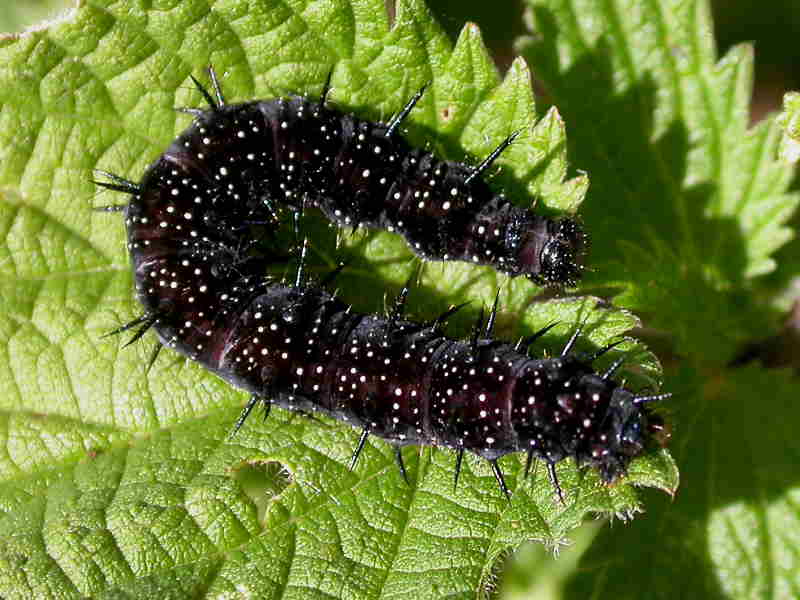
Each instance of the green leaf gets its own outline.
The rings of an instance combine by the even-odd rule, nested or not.
[[[615,304],[652,315],[651,325],[675,335],[677,352],[708,363],[725,364],[743,341],[774,324],[776,315],[747,295],[752,278],[775,269],[772,254],[794,235],[784,224],[798,205],[798,194],[786,192],[793,173],[791,166],[776,159],[781,130],[772,117],[748,129],[753,53],[749,46],[736,46],[717,62],[706,0],[666,0],[590,2],[579,0],[525,0],[530,35],[517,46],[535,67],[535,73],[571,126],[568,141],[575,166],[591,170],[593,187],[581,213],[594,239],[588,284],[619,289]]]
[[[779,118],[779,122],[783,129],[784,136],[781,141],[780,154],[783,159],[791,163],[796,163],[800,158],[800,93],[796,92],[790,92],[785,94],[783,99],[784,111]]]
[[[561,598],[562,586],[568,582],[578,565],[580,559],[599,532],[607,526],[604,522],[597,521],[586,523],[571,533],[572,543],[562,548],[555,554],[539,545],[527,544],[519,549],[508,562],[501,585],[499,597],[505,600],[524,600],[534,598],[540,600]]]
[[[713,45],[707,3],[700,1],[633,1],[526,0],[530,35],[517,44],[566,120],[571,163],[590,171],[593,182],[581,211],[594,238],[587,285],[609,291],[614,303],[646,314],[651,333],[671,358],[664,387],[676,394],[670,404],[674,436],[670,444],[681,471],[681,487],[672,503],[647,501],[648,515],[623,528],[601,530],[562,588],[564,598],[743,598],[797,596],[796,541],[800,535],[795,506],[797,492],[796,381],[787,373],[747,363],[759,349],[758,358],[791,359],[791,350],[769,335],[779,324],[774,289],[797,274],[796,244],[783,247],[792,234],[785,224],[797,206],[797,193],[787,191],[795,169],[779,156],[781,127],[792,130],[792,100],[782,121],[772,116],[750,128],[748,124],[752,58],[749,46],[735,47],[718,61]],[[773,270],[778,256],[782,262],[768,285],[758,276]],[[786,338],[797,330],[793,318],[786,325]]]
[[[11,3],[6,5],[0,13],[0,32],[9,32],[18,31],[34,25],[43,19],[57,15],[59,11],[64,12],[68,3],[64,0],[29,0],[28,2],[22,3]]]
[[[472,597],[490,583],[501,558],[526,539],[554,548],[591,512],[629,516],[642,508],[633,485],[675,490],[678,472],[666,451],[654,450],[634,463],[628,478],[613,487],[563,461],[557,468],[568,502],[561,507],[545,477],[522,480],[523,457],[507,456],[501,462],[514,496],[509,504],[498,491],[488,466],[470,455],[465,462],[457,493],[452,492],[453,453],[405,448],[410,486],[398,475],[391,449],[380,440],[369,441],[354,473],[346,468],[358,432],[326,419],[310,420],[275,409],[266,424],[252,418],[233,441],[227,436],[245,397],[196,365],[165,351],[148,373],[149,342],[123,349],[124,339],[102,335],[138,315],[121,219],[90,207],[121,201],[91,184],[92,169],[101,168],[136,180],[189,120],[173,108],[202,104],[188,77],[213,63],[230,101],[297,93],[318,94],[332,71],[332,103],[366,117],[387,118],[426,82],[433,82],[409,122],[409,136],[418,142],[434,140],[437,151],[452,159],[477,161],[514,130],[524,133],[504,156],[494,184],[525,205],[538,198],[543,211],[555,214],[577,210],[587,188],[586,175],[567,180],[565,127],[558,111],[536,112],[527,66],[520,59],[500,81],[474,25],[466,25],[454,48],[419,0],[400,2],[391,28],[381,0],[310,2],[163,0],[154,3],[91,0],[57,25],[0,40],[0,435],[0,597],[391,597],[407,591],[423,597]],[[460,264],[428,265],[410,301],[418,318],[431,318],[451,304],[473,302],[452,324],[452,334],[466,334],[482,303],[489,304],[500,285],[502,308],[497,327],[506,340],[529,333],[554,320],[564,324],[546,336],[541,346],[554,352],[566,342],[573,324],[586,321],[579,350],[594,349],[625,334],[640,322],[627,311],[598,308],[599,298],[587,296],[543,302],[533,284],[498,276],[492,270]],[[360,310],[382,310],[385,289],[393,294],[416,268],[404,243],[390,234],[363,233],[340,241],[324,223],[309,224],[316,269],[323,273],[344,256],[351,261],[341,280],[342,294]],[[651,354],[629,339],[618,349],[630,354],[629,386],[655,386],[659,365]],[[347,290],[371,290],[363,298]]]
[[[670,388],[686,392],[686,400],[680,403],[676,421],[684,424],[673,443],[684,481],[674,503],[650,502],[648,516],[618,530],[602,530],[586,555],[582,558],[566,589],[570,597],[627,598],[788,598],[796,596],[799,583],[797,568],[800,521],[797,509],[800,486],[797,469],[800,452],[796,432],[800,422],[795,400],[800,392],[797,379],[789,372],[750,366],[714,380],[687,371],[678,379],[669,381]]]

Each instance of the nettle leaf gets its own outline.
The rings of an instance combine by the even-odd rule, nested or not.
[[[674,434],[671,445],[681,470],[681,488],[673,505],[653,505],[647,517],[618,532],[601,530],[564,585],[565,597],[654,598],[696,597],[701,598],[789,597],[797,594],[796,541],[800,536],[795,507],[799,486],[796,471],[797,383],[790,373],[747,364],[755,346],[766,354],[791,354],[778,339],[762,340],[776,323],[776,298],[757,277],[775,268],[773,255],[793,235],[785,224],[797,206],[798,194],[787,191],[795,170],[779,154],[782,126],[787,136],[794,135],[794,97],[788,96],[783,119],[771,117],[748,129],[752,58],[749,46],[736,47],[718,61],[713,45],[706,1],[587,2],[576,0],[526,0],[531,35],[518,46],[535,67],[535,74],[567,119],[571,161],[590,170],[593,182],[581,211],[593,236],[592,271],[586,283],[615,293],[614,304],[648,314],[647,324],[667,333],[662,340],[679,357],[669,370],[665,387],[676,394],[670,405]],[[796,275],[796,248],[785,247],[774,279],[782,283]]]
[[[124,339],[102,335],[138,315],[121,219],[91,207],[125,201],[92,185],[92,169],[100,168],[136,180],[189,120],[174,108],[203,104],[189,77],[213,63],[231,102],[290,93],[318,94],[331,71],[334,105],[370,118],[387,118],[427,81],[432,83],[409,123],[409,137],[457,160],[478,160],[513,130],[524,133],[503,157],[495,183],[524,205],[538,199],[543,210],[556,214],[577,210],[588,185],[586,176],[567,179],[565,128],[557,109],[537,113],[526,64],[519,60],[501,81],[473,24],[465,27],[454,48],[419,0],[400,2],[391,26],[381,0],[306,2],[167,0],[154,3],[96,0],[81,3],[62,20],[39,30],[0,39],[0,434],[0,597],[384,597],[412,591],[425,597],[472,597],[490,582],[502,556],[527,539],[555,549],[589,512],[628,517],[642,508],[633,486],[650,486],[673,492],[678,474],[668,452],[655,450],[635,462],[627,479],[612,487],[564,462],[557,468],[568,502],[561,507],[544,475],[522,480],[523,458],[511,455],[501,461],[514,495],[509,504],[498,490],[487,465],[473,457],[466,459],[457,494],[452,491],[453,453],[428,449],[404,449],[411,482],[407,487],[396,470],[391,449],[379,440],[370,440],[354,473],[346,468],[358,433],[342,424],[274,411],[266,424],[252,418],[233,440],[228,432],[246,397],[197,366],[166,351],[147,373],[152,338],[124,349]],[[556,320],[563,324],[543,339],[542,348],[557,352],[578,322],[586,322],[579,350],[590,350],[623,336],[639,322],[628,311],[605,308],[592,296],[543,301],[536,286],[465,264],[427,265],[411,300],[412,311],[424,319],[467,299],[473,303],[452,325],[453,334],[462,334],[501,285],[500,333],[509,340]],[[308,224],[317,269],[324,271],[344,256],[351,261],[339,284],[358,310],[378,310],[417,267],[403,241],[389,234],[361,233],[337,241],[335,230],[313,221]],[[629,386],[656,386],[658,361],[631,339],[618,348],[630,355]]]
[[[702,410],[686,402],[674,419],[683,424],[671,446],[681,467],[682,485],[673,505],[654,504],[645,519],[639,519],[620,531],[602,530],[580,562],[566,588],[567,597],[630,598],[737,598],[794,597],[800,582],[796,565],[800,532],[797,505],[800,488],[797,465],[800,454],[796,433],[800,420],[796,405],[800,384],[791,372],[750,366],[710,381],[700,374],[683,373],[681,393],[703,385],[707,391]]]
[[[794,170],[776,157],[781,131],[774,117],[748,128],[752,73],[752,49],[747,45],[735,47],[717,62],[706,0],[617,0],[601,3],[579,0],[525,0],[531,35],[517,43],[521,53],[537,68],[535,73],[561,111],[568,116],[570,154],[576,165],[592,170],[591,198],[581,211],[594,241],[588,285],[619,288],[615,304],[652,315],[649,324],[674,334],[678,352],[712,364],[725,364],[743,342],[773,324],[777,315],[745,295],[754,277],[774,270],[772,254],[794,235],[785,224],[800,200],[796,193],[786,193]]]

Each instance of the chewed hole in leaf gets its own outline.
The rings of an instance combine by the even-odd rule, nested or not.
[[[252,501],[257,510],[259,522],[263,522],[264,517],[270,503],[281,494],[293,482],[293,477],[290,471],[282,464],[276,461],[253,461],[243,463],[233,470],[232,477],[241,487],[246,496]]]

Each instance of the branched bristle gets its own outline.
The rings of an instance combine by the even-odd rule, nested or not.
[[[130,321],[124,325],[117,327],[114,331],[110,331],[100,336],[100,339],[110,337],[113,335],[118,335],[121,333],[148,321],[153,318],[153,315],[148,314],[144,314],[140,317],[136,317],[133,321]]]
[[[155,324],[158,319],[155,315],[150,320],[146,321],[135,333],[127,343],[123,344],[122,348],[126,348],[130,346],[136,342],[143,337],[146,332]]]
[[[511,495],[506,484],[502,471],[496,459],[494,460],[489,460],[493,473],[501,490],[509,502],[511,499]]]
[[[349,467],[349,471],[353,471],[357,461],[365,445],[369,432],[368,428],[364,427],[362,430],[359,440],[355,449],[352,455],[351,460]]]
[[[473,353],[477,352],[481,331],[483,326],[483,322],[484,310],[482,306],[479,312],[479,314],[475,323],[473,329],[470,341],[470,346]]]
[[[301,229],[301,224],[304,212],[305,206],[304,199],[297,210],[292,211],[292,227],[296,241],[299,242]],[[336,247],[339,248],[339,244],[338,233],[337,235],[337,242]]]
[[[453,491],[455,492],[457,488],[457,485],[461,470],[464,453],[464,447],[457,449],[455,468],[454,475]]]
[[[518,136],[520,132],[516,131],[510,135],[493,150],[465,179],[465,185],[470,184],[474,179],[478,177],[489,168],[508,146],[510,146]]]
[[[94,184],[107,189],[118,192],[132,194],[138,194],[141,190],[140,185],[134,182],[117,175],[104,170],[96,169],[93,172],[97,175],[103,176],[110,180],[110,183],[96,180],[91,180]]]
[[[562,489],[558,480],[557,474],[556,472],[555,463],[547,462],[547,466],[548,474],[550,481],[562,505],[565,506],[566,504]]]
[[[418,270],[409,277],[397,297],[395,298],[394,305],[389,315],[391,324],[394,325],[404,314],[406,301],[414,278],[418,275]]]
[[[270,399],[266,397],[262,397],[263,411],[263,416],[262,420],[265,422],[268,418],[270,414],[272,405]]]
[[[260,400],[260,396],[252,393],[248,402],[235,423],[232,431],[229,436],[229,439],[236,435],[248,417],[255,406]]]
[[[458,305],[452,306],[446,311],[440,315],[431,323],[430,327],[434,328],[438,328],[444,323],[452,316],[460,310],[469,304],[469,301]]]
[[[145,374],[148,375],[157,358],[164,346],[159,342],[154,347],[148,360],[148,362],[145,370]]]
[[[320,95],[319,104],[325,106],[329,95],[331,91],[331,84],[333,72],[333,67],[328,72]]]
[[[385,135],[387,138],[392,136],[405,118],[409,115],[411,111],[421,98],[429,85],[427,82],[407,103],[403,109],[388,123]]]
[[[301,288],[304,283],[304,271],[307,254],[308,246],[308,239],[304,238],[302,245],[297,267],[294,288]]]
[[[487,323],[485,333],[485,337],[491,339],[493,335],[498,309],[500,289],[498,288],[490,314]]]
[[[607,380],[616,372],[623,363],[625,359],[623,357],[614,361],[609,367],[601,376],[602,379]]]
[[[402,476],[406,484],[410,485],[404,463],[400,446],[395,446],[394,449],[396,461],[399,468]]]
[[[562,350],[561,357],[567,356],[573,348],[578,338],[582,332],[583,328],[583,324],[579,325],[575,331],[566,344]]]
[[[104,205],[100,206],[92,207],[92,210],[96,212],[122,212],[127,209],[128,205]],[[119,189],[114,191],[120,191]]]
[[[556,321],[539,330],[530,336],[525,338],[521,338],[517,343],[515,347],[515,351],[520,351],[523,347],[526,348],[528,347],[544,335],[550,330],[560,323]]]
[[[206,113],[204,110],[195,108],[187,107],[175,107],[174,110],[181,113],[189,114],[196,118],[201,116]]]
[[[609,344],[599,349],[587,357],[587,362],[592,362],[607,353],[607,352],[623,343],[626,340],[619,340],[619,341]]]
[[[661,394],[652,395],[644,396],[638,396],[634,397],[633,402],[636,404],[643,404],[647,403],[660,401],[668,399],[672,397],[673,393],[663,393]]]
[[[206,68],[208,73],[216,96],[218,107],[224,107],[226,103],[225,102],[217,76],[214,66],[210,65]]]
[[[324,288],[331,284],[341,273],[348,264],[344,262],[340,262],[335,269],[334,269],[324,277],[320,283],[319,287]]]
[[[534,476],[535,476],[536,464],[534,454],[534,448],[529,448],[527,452],[526,462],[525,467],[524,474],[524,478],[527,478],[530,472],[532,465],[534,466]]]
[[[203,97],[206,101],[209,106],[215,111],[219,109],[219,107],[217,103],[206,88],[192,75],[190,73],[190,78]]]

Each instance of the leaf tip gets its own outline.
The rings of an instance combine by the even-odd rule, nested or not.
[[[790,92],[784,95],[783,102],[783,113],[779,116],[778,121],[783,131],[783,136],[780,145],[779,154],[782,160],[793,164],[800,161],[800,92]]]

